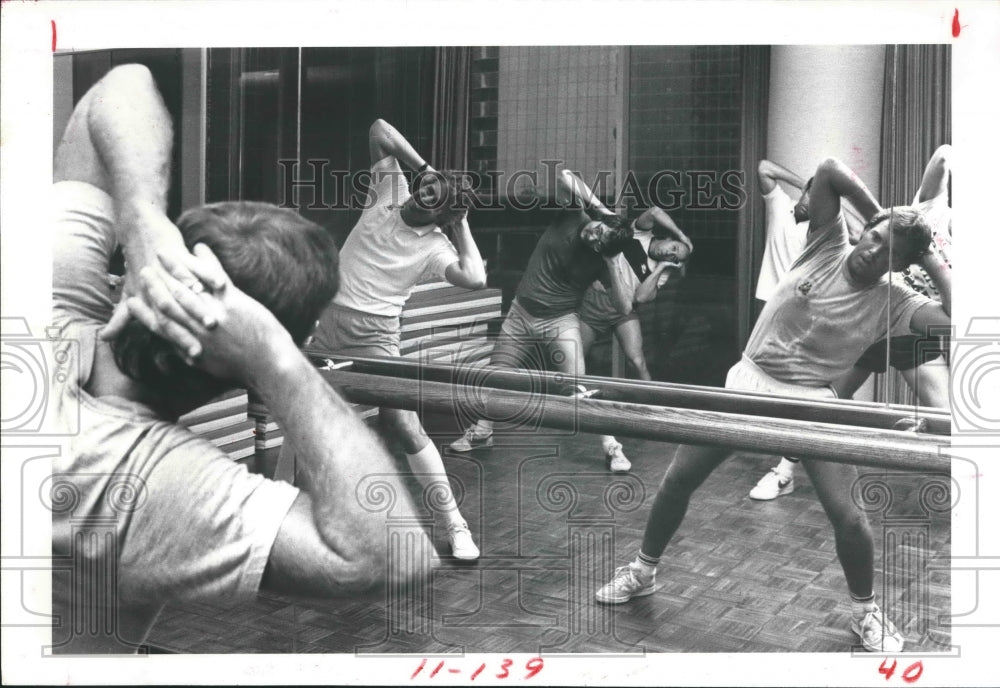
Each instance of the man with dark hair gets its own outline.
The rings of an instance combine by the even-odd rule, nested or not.
[[[927,328],[950,323],[950,278],[938,259],[928,252],[931,231],[919,213],[904,207],[882,211],[864,184],[845,165],[831,158],[818,166],[810,194],[810,224],[806,248],[778,285],[759,318],[741,359],[728,373],[727,388],[797,396],[829,398],[835,395],[830,385],[852,367],[860,354],[878,337],[879,328],[889,321],[891,334],[925,332]],[[803,465],[835,530],[836,549],[851,594],[851,626],[867,651],[901,651],[904,640],[874,601],[874,547],[868,519],[850,497],[858,472],[854,465],[803,459]],[[724,447],[681,445],[665,474],[650,511],[641,546],[635,560],[617,569],[611,581],[596,592],[596,599],[604,603],[620,603],[655,592],[655,572],[659,559],[684,518],[690,498],[712,471],[731,455]],[[890,270],[898,270],[918,259],[938,285],[944,298],[939,304],[885,277]],[[873,220],[852,250],[841,202],[848,199],[862,215]]]
[[[585,374],[585,367],[578,311],[586,289],[598,278],[607,288],[615,309],[623,315],[631,312],[633,299],[625,274],[629,267],[619,256],[633,235],[628,221],[606,208],[581,179],[564,168],[557,177],[555,193],[556,203],[564,204],[556,219],[541,236],[530,258],[491,355],[491,365],[507,367],[552,368],[575,377]],[[449,446],[460,453],[492,445],[493,423],[488,420],[480,420],[465,431],[464,435]],[[611,436],[601,436],[607,465],[613,472],[627,472],[631,467],[616,439]],[[548,352],[548,361],[540,361],[532,354],[540,343]]]
[[[114,68],[81,98],[71,117],[54,162],[55,229],[53,277],[53,323],[67,355],[71,341],[79,346],[79,373],[55,387],[57,414],[79,426],[68,453],[53,458],[52,510],[53,556],[73,564],[53,571],[54,647],[71,653],[135,651],[165,603],[175,600],[252,600],[259,588],[321,596],[352,595],[384,581],[387,574],[405,581],[419,574],[388,558],[385,514],[367,510],[355,494],[366,473],[376,473],[396,491],[395,515],[416,513],[385,449],[297,349],[337,288],[335,243],[327,231],[292,212],[262,203],[219,203],[187,211],[175,227],[165,215],[172,136],[171,122],[148,69],[137,64]],[[301,489],[253,475],[208,441],[177,424],[177,417],[238,386],[254,388],[300,450],[304,477]],[[126,256],[125,291],[116,309],[108,267],[118,244]]]
[[[888,364],[899,372],[916,394],[919,404],[947,409],[950,405],[948,364],[943,360],[943,346],[922,346],[921,341],[928,341],[911,333],[878,340],[862,354],[851,370],[833,384],[839,398],[851,398],[873,372],[886,373],[887,346],[889,347]],[[950,146],[942,145],[935,152],[925,167],[920,186],[911,206],[926,220],[932,231],[931,250],[935,251],[949,272],[950,210],[947,191],[950,174]],[[772,200],[783,193],[775,182],[779,179],[795,185],[796,176],[780,166],[765,160],[759,165],[759,176],[768,206],[768,246],[772,241],[785,248],[779,255],[784,256],[783,267],[771,268],[774,276],[781,276],[797,255],[793,247],[804,237],[809,215],[808,184],[793,212],[800,226],[792,227],[782,220],[783,212],[772,213],[773,203],[780,207],[780,200]],[[748,495],[754,500],[771,500],[794,491],[794,467],[799,461],[793,457],[783,457],[756,484]],[[904,283],[919,293],[940,302],[941,296],[933,281],[918,264],[906,266],[901,275]],[[852,242],[859,240],[862,230],[853,213],[844,209]],[[762,292],[767,272],[768,257],[766,249],[757,295],[765,301],[769,292]]]
[[[418,283],[441,280],[469,289],[482,289],[487,281],[482,259],[466,220],[468,193],[457,174],[443,174],[431,168],[395,128],[379,118],[368,130],[372,178],[365,209],[341,250],[341,290],[321,318],[314,344],[339,354],[365,356],[399,356],[400,318],[404,304]],[[438,449],[425,432],[415,411],[381,408],[380,421],[402,442],[410,468],[428,493],[434,491],[435,517],[443,522],[454,557],[465,560],[478,559],[479,551],[457,504]],[[418,171],[414,193],[410,195],[399,163]],[[283,473],[287,471],[288,452],[282,452]]]

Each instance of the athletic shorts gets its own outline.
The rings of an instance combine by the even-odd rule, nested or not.
[[[730,369],[727,375],[725,387],[728,389],[757,392],[795,397],[826,398],[836,398],[836,393],[832,387],[809,387],[783,382],[771,376],[765,372],[744,354],[741,360]]]
[[[922,364],[941,357],[944,348],[939,338],[922,338],[912,335],[903,335],[890,338],[889,343],[889,365],[897,370],[910,370]],[[867,349],[855,364],[855,366],[874,373],[886,373],[886,351],[887,341],[883,338]]]
[[[315,346],[343,355],[400,357],[400,319],[396,316],[374,315],[332,303],[323,314],[313,340]]]
[[[501,334],[495,345],[491,360],[494,365],[533,369],[553,369],[575,376],[585,373],[580,349],[580,322],[576,311],[552,317],[539,317],[531,315],[515,297],[501,328]],[[576,348],[575,352],[567,354],[567,346]]]
[[[603,334],[611,331],[622,323],[631,320],[638,320],[638,316],[634,311],[624,316],[614,307],[612,297],[609,292],[595,289],[591,287],[586,292],[578,312],[580,321],[588,325],[598,333]]]

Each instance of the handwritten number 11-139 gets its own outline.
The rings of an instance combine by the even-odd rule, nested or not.
[[[544,660],[540,657],[534,657],[527,661],[524,666],[526,672],[522,679],[530,679],[539,673],[544,666]],[[428,672],[428,678],[433,678],[441,672],[456,674],[462,673],[461,669],[452,667],[446,668],[443,659]],[[506,657],[500,664],[499,672],[494,675],[498,679],[507,679],[511,674],[511,668],[515,661]],[[481,663],[469,676],[470,680],[474,680],[487,669],[486,663]],[[427,665],[427,660],[423,659],[410,678],[415,679],[424,669]]]

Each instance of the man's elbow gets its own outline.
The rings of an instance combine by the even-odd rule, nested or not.
[[[373,537],[355,547],[340,547],[334,552],[327,568],[326,594],[340,595],[367,592],[380,588],[390,581],[395,585],[409,585],[418,584],[429,578],[430,571],[440,563],[432,542],[422,529],[408,533],[400,532],[395,544],[389,542],[391,535],[388,531],[381,533],[381,537]]]
[[[935,151],[932,158],[935,163],[942,166],[946,166],[952,154],[952,146],[949,144],[941,144]]]
[[[821,161],[816,170],[815,177],[817,178],[831,174],[841,170],[844,166],[842,162],[837,158],[833,157],[828,157]]]
[[[110,70],[99,82],[99,89],[122,89],[129,93],[134,93],[150,89],[156,90],[156,83],[151,71],[145,65],[135,63],[117,66]]]

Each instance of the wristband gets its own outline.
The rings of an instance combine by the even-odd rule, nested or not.
[[[417,170],[418,173],[421,173],[428,169],[430,166],[428,162],[424,162]]]

